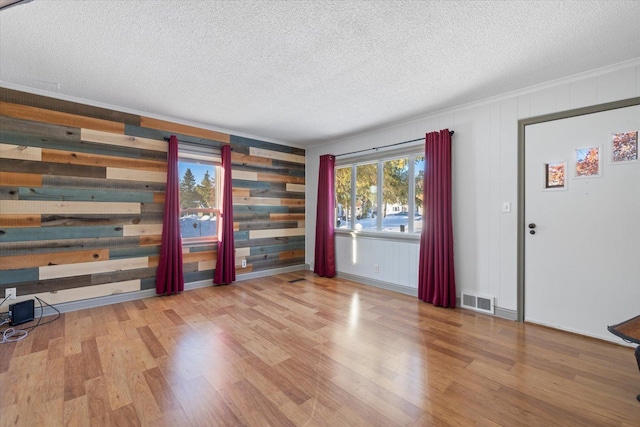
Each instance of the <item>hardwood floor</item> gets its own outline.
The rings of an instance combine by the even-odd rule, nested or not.
[[[63,314],[59,320],[34,330],[23,342],[0,345],[0,426],[114,425],[177,426],[251,425],[256,426],[391,426],[398,425],[579,426],[640,425],[640,379],[632,349],[528,324],[522,324],[467,311],[436,308],[417,299],[342,280],[318,278],[309,272],[301,271],[219,287],[201,288],[170,297],[158,297]]]

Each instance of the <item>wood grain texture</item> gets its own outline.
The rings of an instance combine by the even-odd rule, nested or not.
[[[25,215],[21,214],[17,215],[7,214],[0,214],[0,227],[12,228],[21,227],[41,227],[41,215]]]
[[[141,149],[148,150],[167,152],[168,148],[167,142],[159,140],[112,133],[93,130],[91,129],[81,129],[80,134],[82,141],[87,141],[123,147],[133,147]]]
[[[250,239],[258,238],[265,238],[287,236],[304,236],[306,230],[297,228],[287,228],[283,229],[275,229],[257,230],[253,230],[249,232]]]
[[[0,186],[19,186],[38,187],[42,187],[42,176],[37,174],[25,173],[0,171]]]
[[[309,272],[301,271],[240,282],[231,286],[201,288],[168,297],[158,297],[66,313],[58,320],[35,329],[24,341],[0,346],[0,425],[28,426],[97,425],[264,426],[428,426],[432,425],[543,426],[635,426],[640,418],[640,407],[634,397],[640,388],[633,349],[535,325],[514,322],[464,310],[438,308],[411,297],[339,279],[320,278]]]
[[[47,109],[96,118],[117,122],[126,123],[135,125],[139,124],[139,116],[134,114],[125,113],[99,107],[81,104],[74,102],[24,92],[5,88],[0,88],[0,100],[12,103]]]
[[[250,156],[262,157],[270,159],[276,159],[291,162],[304,164],[306,160],[304,156],[286,153],[264,149],[252,147],[250,149]]]
[[[116,156],[100,155],[92,153],[88,153],[74,152],[50,149],[42,149],[42,160],[46,162],[70,164],[105,167],[112,167],[133,169],[146,171],[163,172],[167,172],[167,166],[166,162],[138,159],[133,159]]]
[[[303,184],[293,184],[287,183],[286,186],[286,191],[296,192],[300,192],[304,193],[306,190],[306,186]]]
[[[150,128],[188,135],[211,140],[229,143],[230,139],[230,135],[225,133],[189,126],[146,117],[141,117],[140,122],[140,126]]]
[[[34,147],[20,146],[8,144],[4,144],[0,143],[0,158],[15,159],[25,160],[40,161],[42,160],[42,152],[40,148]]]
[[[111,167],[106,167],[106,178],[109,179],[123,180],[138,181],[149,181],[153,182],[166,183],[167,179],[167,173],[165,172],[146,171],[123,168]]]
[[[36,267],[65,264],[71,264],[109,260],[109,249],[100,249],[98,250],[75,251],[56,253],[7,256],[2,258],[3,263],[0,266],[0,270],[5,270],[23,268]]]
[[[43,122],[58,124],[58,125],[93,129],[113,133],[124,133],[124,124],[110,121],[56,111],[16,104],[0,101],[0,115],[29,120]]]
[[[144,268],[148,267],[148,257],[140,257],[138,258],[127,258],[119,260],[109,260],[77,263],[70,267],[66,265],[56,265],[44,266],[39,268],[39,279],[43,280],[62,277],[66,277],[100,273]]]
[[[28,215],[34,212],[38,212],[42,214],[82,214],[101,213],[124,214],[140,214],[140,203],[114,202],[107,202],[103,203],[85,202],[47,201],[28,201],[0,200],[0,212],[7,214],[21,214]]]

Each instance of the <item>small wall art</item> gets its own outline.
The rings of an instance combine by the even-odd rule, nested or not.
[[[552,162],[544,164],[544,178],[545,176],[544,185],[544,189],[566,189],[567,185],[566,180],[566,169],[567,161],[562,161],[560,162]]]
[[[575,178],[587,178],[600,177],[602,176],[601,161],[601,147],[588,147],[590,148],[575,149]]]
[[[621,164],[621,163],[638,161],[638,130],[626,132],[613,133],[612,138],[612,155],[611,160],[612,164]]]

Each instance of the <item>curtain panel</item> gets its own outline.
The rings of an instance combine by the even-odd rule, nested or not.
[[[424,207],[425,211],[423,218],[423,229],[420,240],[419,270],[418,279],[418,295],[420,299],[438,306],[456,308],[456,295],[454,263],[452,215],[452,203],[451,136],[448,129],[437,132],[426,133],[425,142]]]
[[[334,230],[335,220],[335,190],[334,179],[335,157],[332,155],[322,155],[320,159],[316,223],[315,251],[314,272],[320,276],[327,277],[334,277],[336,273],[335,256],[335,234]]]
[[[230,284],[236,280],[235,261],[234,233],[233,226],[233,206],[232,185],[231,150],[230,145],[226,144],[221,147],[222,171],[222,203],[219,207],[220,211],[218,223],[218,238],[216,267],[213,280],[214,284]]]
[[[184,291],[184,285],[182,249],[180,222],[179,181],[178,174],[178,138],[172,134],[168,142],[168,165],[166,191],[160,256],[156,279],[156,293],[168,295]]]

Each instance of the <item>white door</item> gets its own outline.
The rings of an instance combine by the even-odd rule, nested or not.
[[[611,325],[640,314],[640,161],[613,161],[612,135],[640,130],[640,105],[525,126],[525,170],[524,309],[524,320],[582,334],[619,342],[606,328]],[[599,148],[599,175],[576,176],[576,158],[581,159],[591,148]],[[558,181],[557,163],[565,163],[564,187],[554,186]],[[626,155],[633,152],[631,140],[622,136],[617,147],[627,148]],[[593,168],[580,168],[580,173],[595,173]],[[615,158],[621,158],[624,152],[618,152]]]

